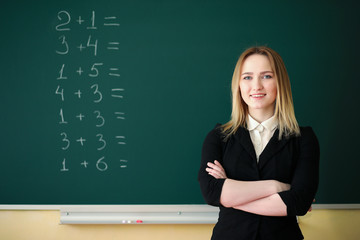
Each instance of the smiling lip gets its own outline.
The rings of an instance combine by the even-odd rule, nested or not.
[[[249,96],[252,96],[250,97],[257,98],[261,98],[265,96],[267,94],[253,94]]]

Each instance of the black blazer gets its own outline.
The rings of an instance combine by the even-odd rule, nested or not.
[[[198,176],[201,190],[205,200],[208,204],[220,207],[219,219],[213,230],[212,239],[217,240],[247,240],[256,239],[293,240],[304,239],[297,222],[296,216],[305,215],[313,202],[318,187],[319,169],[319,143],[311,127],[301,127],[301,137],[292,136],[278,141],[279,130],[277,130],[259,157],[259,162],[257,163],[256,154],[248,130],[241,128],[225,142],[219,124],[207,135],[203,145],[201,164]],[[220,196],[225,179],[216,179],[206,172],[207,162],[218,160],[224,168],[229,179],[248,181],[267,180],[276,180],[291,184],[291,190],[278,193],[287,207],[287,217],[272,217],[262,216],[231,208],[226,208],[220,204]]]

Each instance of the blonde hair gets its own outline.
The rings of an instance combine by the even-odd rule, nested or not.
[[[252,47],[244,51],[239,58],[235,67],[232,79],[232,109],[231,120],[222,126],[223,132],[225,135],[225,140],[237,131],[239,127],[246,127],[246,121],[248,113],[248,106],[243,100],[241,96],[239,83],[240,81],[241,70],[245,60],[251,55],[256,54],[267,56],[270,62],[271,67],[275,74],[277,81],[277,94],[275,102],[275,115],[278,119],[279,139],[293,135],[300,136],[300,130],[295,116],[290,81],[285,65],[280,55],[271,48],[264,46]]]

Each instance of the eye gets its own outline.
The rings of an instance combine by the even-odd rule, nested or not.
[[[243,80],[251,80],[253,78],[250,76],[247,76],[243,77]]]
[[[271,79],[272,77],[272,75],[265,75],[264,74],[263,79]]]

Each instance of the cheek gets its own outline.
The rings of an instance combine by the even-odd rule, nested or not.
[[[277,95],[277,88],[275,87],[271,89],[271,92],[274,97],[278,96]]]
[[[245,98],[248,94],[247,95],[248,91],[247,86],[245,84],[241,84],[240,82],[239,86],[239,90],[242,98],[244,98],[245,95]]]
[[[273,94],[276,99],[277,93],[277,88],[276,85],[273,89]]]
[[[275,83],[276,84],[271,84],[267,87],[268,91],[268,93],[272,93],[271,94],[275,99],[277,95],[277,84]]]

